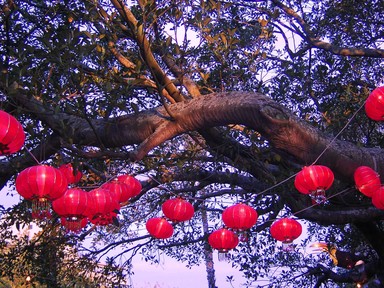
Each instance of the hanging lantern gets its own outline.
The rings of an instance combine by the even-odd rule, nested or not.
[[[81,179],[83,175],[81,171],[77,170],[74,170],[73,165],[70,163],[69,163],[61,165],[58,169],[65,175],[66,179],[67,177],[68,184],[74,184],[78,183]]]
[[[248,237],[247,236],[247,230],[254,226],[257,221],[258,215],[255,209],[243,203],[239,203],[226,208],[222,214],[222,219],[225,225],[240,234],[240,241],[247,241]]]
[[[120,181],[116,178],[104,184],[100,187],[107,190],[113,195],[113,197],[117,199],[119,203],[123,203],[128,201],[129,199],[133,197],[132,190],[128,185]]]
[[[160,239],[166,239],[171,237],[173,233],[173,227],[165,218],[161,217],[157,217],[155,218],[151,218],[147,220],[146,224],[146,228],[149,234],[155,238]]]
[[[194,213],[194,208],[192,204],[187,201],[183,199],[178,197],[178,198],[169,199],[162,204],[162,210],[165,216],[170,220],[174,222],[181,222],[190,220],[193,217]]]
[[[57,199],[52,202],[52,207],[55,212],[60,216],[66,220],[66,229],[73,231],[77,231],[81,229],[82,222],[84,218],[86,218],[85,214],[88,203],[88,193],[83,190],[79,188],[69,188],[64,194],[64,195]]]
[[[238,237],[233,231],[229,230],[226,228],[216,230],[209,235],[208,240],[209,243],[212,248],[218,250],[219,254],[218,255],[219,262],[227,259],[228,252],[233,249],[237,246],[239,242],[239,238]]]
[[[375,89],[371,92],[366,101],[365,106],[365,111],[368,117],[373,120],[378,121],[383,121],[384,119],[384,86]]]
[[[289,218],[283,218],[276,221],[271,225],[270,230],[271,236],[275,239],[282,242],[283,244],[283,251],[292,251],[294,248],[292,244],[292,242],[300,236],[302,232],[302,228],[301,224],[297,221],[293,219]]]
[[[375,207],[379,209],[384,210],[384,186],[379,188],[374,192],[373,191],[372,198],[372,203]]]
[[[50,211],[51,200],[52,201],[62,196],[66,191],[68,186],[66,177],[61,173],[59,169],[46,165],[38,165],[27,168],[21,172],[20,172],[16,179],[16,189],[19,194],[26,199],[32,201],[32,217],[39,219],[49,218],[51,216]]]
[[[0,156],[4,155],[8,155],[19,151],[24,144],[25,138],[25,134],[22,126],[18,120],[11,115],[1,110],[0,111]]]
[[[368,197],[372,197],[372,195],[381,185],[381,183],[379,175],[371,168],[367,166],[361,166],[356,169],[354,173],[354,177],[355,183],[357,188],[360,192]]]
[[[298,191],[303,194],[309,194],[314,202],[319,204],[325,202],[326,200],[325,190],[329,189],[333,183],[334,177],[333,173],[328,167],[320,165],[312,165],[310,166],[306,166],[296,175],[294,183],[295,186]]]
[[[72,222],[67,220],[67,218],[63,217],[61,217],[60,220],[61,224],[67,231],[71,231],[75,233],[79,233],[81,230],[81,229],[85,228],[88,223],[88,218],[82,218],[79,223],[79,225],[75,225],[75,227]]]
[[[121,175],[116,178],[120,181],[128,185],[131,191],[131,195],[132,195],[130,198],[134,197],[140,194],[141,190],[142,190],[142,186],[139,180],[138,180],[134,177],[130,175]]]
[[[92,190],[88,193],[88,197],[92,198],[91,203],[92,203],[90,208],[85,211],[91,223],[101,226],[105,226],[113,223],[116,219],[117,213],[119,212],[120,206],[118,202],[109,191],[105,189],[100,187]]]

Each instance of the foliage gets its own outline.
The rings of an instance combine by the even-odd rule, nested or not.
[[[312,151],[304,151],[302,158],[286,153],[282,147],[275,147],[263,133],[242,125],[242,119],[254,117],[244,112],[239,122],[185,132],[182,128],[176,137],[158,142],[143,159],[133,159],[132,154],[148,140],[137,140],[141,132],[156,133],[158,123],[145,123],[132,131],[119,131],[104,138],[99,137],[105,129],[98,125],[143,118],[162,105],[168,113],[162,118],[187,125],[200,119],[183,122],[169,109],[174,103],[197,98],[217,92],[246,91],[263,93],[323,133],[351,142],[358,147],[383,147],[382,126],[366,118],[361,108],[370,91],[383,81],[382,43],[384,34],[381,13],[383,9],[381,1],[342,0],[338,1],[248,1],[140,0],[132,6],[120,0],[78,1],[51,1],[7,0],[2,5],[0,40],[0,88],[1,108],[19,118],[27,134],[25,148],[17,154],[1,158],[0,184],[13,194],[15,175],[37,161],[54,165],[71,162],[86,174],[79,185],[88,191],[119,174],[128,173],[138,176],[143,185],[142,193],[120,209],[119,226],[89,227],[78,235],[67,235],[55,220],[40,224],[41,232],[32,240],[14,235],[12,231],[30,223],[30,204],[25,201],[2,212],[0,251],[0,281],[22,282],[26,272],[33,274],[35,287],[93,287],[127,285],[133,257],[142,257],[150,263],[156,263],[161,252],[189,266],[213,263],[212,253],[205,243],[209,233],[222,226],[220,215],[226,206],[242,201],[256,208],[259,215],[258,224],[250,230],[249,242],[242,243],[230,254],[233,266],[242,271],[250,288],[267,279],[268,287],[294,286],[301,287],[317,286],[338,287],[342,281],[320,282],[319,262],[340,274],[324,254],[314,255],[306,253],[306,247],[313,241],[335,242],[340,249],[358,251],[369,262],[380,260],[381,254],[369,238],[357,237],[362,231],[351,219],[325,219],[329,212],[362,210],[373,205],[355,190],[351,179],[337,177],[327,204],[314,207],[319,217],[302,213],[310,204],[308,197],[298,194],[293,187],[292,177],[304,165],[310,165],[306,159],[318,160],[318,154],[309,156]],[[161,241],[150,238],[144,229],[147,218],[161,215],[161,203],[174,196],[182,196],[193,203],[196,213],[191,222],[175,224],[175,234],[170,240]],[[269,234],[268,228],[274,220],[285,215],[294,215],[305,220],[308,233],[298,245],[295,253],[283,254]],[[369,221],[375,224],[375,233],[383,234],[383,214]],[[93,131],[96,140],[88,141],[86,129]],[[342,146],[340,155],[351,146]],[[109,145],[108,139],[120,145]]]

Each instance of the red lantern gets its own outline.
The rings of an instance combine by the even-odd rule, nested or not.
[[[192,204],[185,200],[181,198],[173,198],[175,199],[170,199],[166,201],[162,204],[162,210],[165,216],[170,220],[174,222],[181,222],[190,220],[193,217],[194,213],[194,208]]]
[[[156,217],[158,218],[151,218],[147,220],[146,224],[146,228],[149,234],[155,238],[160,239],[164,239],[169,238],[172,236],[173,232],[173,227],[166,219],[161,217]]]
[[[82,218],[79,223],[79,225],[75,225],[75,227],[72,222],[67,220],[67,218],[63,217],[60,218],[61,224],[62,226],[66,228],[66,230],[71,231],[75,233],[77,233],[81,231],[81,229],[85,228],[88,223],[88,218]]]
[[[61,173],[59,169],[46,165],[38,165],[27,168],[21,172],[19,174],[16,179],[16,189],[19,194],[26,199],[32,201],[32,217],[42,219],[42,218],[50,217],[49,207],[50,209],[50,202],[62,196],[68,188],[67,180],[63,174]]]
[[[366,101],[365,106],[365,110],[368,117],[373,120],[378,121],[383,121],[384,119],[384,86],[376,88],[372,91]]]
[[[229,230],[226,228],[222,228],[211,233],[208,238],[208,241],[210,245],[213,249],[217,249],[219,253],[219,260],[221,261],[226,259],[226,255],[228,251],[233,249],[237,246],[239,242],[239,238],[238,237],[233,231]]]
[[[271,225],[270,230],[271,236],[275,239],[279,241],[283,242],[283,250],[286,251],[290,251],[292,248],[291,243],[300,236],[302,232],[302,228],[301,224],[297,221],[293,219],[289,218],[283,218],[276,221]]]
[[[355,170],[354,174],[354,178],[357,189],[362,193],[368,197],[372,197],[372,194],[381,186],[381,182],[378,174],[371,168],[367,166],[360,166]]]
[[[82,172],[78,171],[79,170],[75,171],[72,165],[72,164],[69,163],[61,165],[58,169],[66,176],[69,185],[70,184],[74,184],[78,183],[81,179],[83,175]]]
[[[25,134],[22,125],[11,115],[1,110],[0,111],[0,156],[4,155],[8,155],[19,151],[24,144],[25,138]]]
[[[326,200],[325,191],[333,184],[334,178],[333,172],[329,168],[325,166],[319,165],[312,165],[310,166],[306,166],[296,175],[294,183],[295,186],[298,191],[304,194],[310,194],[311,198],[317,203],[322,203]]]
[[[379,209],[384,210],[384,187],[379,187],[374,193],[373,191],[372,198],[372,202],[375,207]]]
[[[142,189],[142,186],[139,180],[138,180],[134,177],[130,175],[121,175],[116,178],[121,182],[122,182],[128,185],[131,191],[131,198],[136,196],[139,195]]]
[[[86,218],[85,214],[88,203],[88,193],[83,190],[79,188],[71,188],[66,191],[63,196],[57,199],[52,202],[52,207],[55,212],[60,216],[66,220],[66,228],[73,231],[81,230],[81,223],[84,218]]]
[[[103,226],[107,225],[112,224],[115,219],[120,208],[120,206],[118,202],[109,191],[105,189],[100,187],[92,190],[88,193],[88,197],[92,198],[91,203],[92,206],[86,210],[86,214],[90,220],[90,222],[96,225],[103,225]]]
[[[114,198],[118,200],[119,203],[123,203],[127,201],[131,198],[133,197],[132,191],[127,184],[124,183],[115,178],[109,182],[105,183],[101,187],[107,190],[112,194]]]
[[[239,203],[232,206],[228,207],[223,211],[222,215],[222,219],[225,225],[230,228],[241,231],[249,229],[255,225],[258,217],[256,210],[249,206],[243,203]]]

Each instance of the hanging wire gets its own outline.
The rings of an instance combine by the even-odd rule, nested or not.
[[[364,101],[362,105],[358,108],[347,122],[345,125],[335,136],[328,144],[325,148],[320,154],[314,161],[312,164],[313,166],[321,157],[330,147],[333,143],[340,135],[348,126],[364,106],[366,101]]]
[[[35,158],[35,154],[34,156],[33,154],[26,146],[25,144],[24,147],[24,148],[30,155],[39,166],[41,164],[40,161],[38,161],[36,157]]]

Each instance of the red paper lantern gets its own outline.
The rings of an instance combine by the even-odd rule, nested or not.
[[[313,165],[309,166],[306,166],[296,175],[294,183],[295,186],[298,191],[303,194],[309,194],[313,200],[317,203],[322,203],[326,200],[325,191],[330,188],[333,183],[334,179],[334,175],[332,171],[328,167],[320,165]]]
[[[255,225],[258,217],[256,210],[251,207],[247,205],[242,203],[238,203],[225,209],[222,214],[222,220],[226,226],[235,230],[242,231],[249,229]]]
[[[193,217],[194,213],[194,208],[192,204],[187,201],[183,199],[178,197],[178,198],[169,199],[162,204],[162,210],[165,216],[170,220],[174,222],[181,222],[190,220]]]
[[[81,230],[81,223],[86,216],[85,214],[88,203],[88,193],[83,190],[79,188],[71,188],[66,191],[63,196],[57,199],[52,202],[52,207],[55,212],[60,216],[66,220],[66,228],[73,231]]]
[[[287,251],[291,250],[291,248],[290,244],[301,235],[302,231],[302,227],[300,223],[297,221],[293,219],[289,218],[283,218],[276,221],[271,225],[270,230],[271,236],[275,239],[279,241],[283,242],[283,250]]]
[[[365,106],[365,110],[368,117],[373,120],[378,121],[383,121],[384,119],[384,86],[375,89],[371,92],[366,101]]]
[[[105,189],[100,187],[92,190],[88,193],[88,197],[92,198],[91,202],[91,206],[85,212],[90,220],[90,222],[96,225],[100,225],[104,226],[107,225],[112,224],[115,219],[120,208],[120,206],[118,202],[109,191]]]
[[[79,223],[79,225],[73,225],[73,223],[72,222],[67,220],[67,218],[63,217],[61,217],[60,220],[62,226],[66,228],[67,231],[71,231],[75,233],[77,233],[81,231],[81,229],[85,228],[88,223],[88,218],[82,218]]]
[[[78,183],[81,179],[83,175],[79,170],[75,171],[72,164],[70,163],[69,163],[61,165],[58,169],[66,176],[69,185],[70,184],[74,184]]]
[[[384,187],[379,187],[374,193],[373,191],[372,198],[372,203],[375,207],[379,209],[384,210]]]
[[[169,238],[172,236],[173,232],[173,227],[165,218],[161,217],[157,217],[155,218],[151,218],[147,220],[146,224],[146,228],[149,234],[155,238],[160,239],[164,239]]]
[[[11,115],[1,110],[0,111],[0,156],[4,155],[8,155],[19,151],[24,144],[25,138],[25,134],[22,126],[18,120]]]
[[[229,230],[226,228],[216,230],[209,235],[208,240],[209,243],[212,248],[218,250],[219,254],[219,261],[225,260],[228,252],[233,249],[237,246],[239,242],[239,238],[238,237],[233,231]]]
[[[32,201],[32,217],[40,219],[50,217],[50,213],[49,210],[51,201],[55,200],[63,195],[67,189],[68,186],[66,177],[61,173],[59,169],[46,165],[37,165],[27,168],[18,174],[16,181],[16,189],[19,194],[26,199]]]
[[[368,197],[372,197],[372,195],[381,185],[381,183],[379,175],[371,168],[367,166],[360,166],[355,170],[354,174],[354,178],[357,189],[362,193]]]
[[[133,197],[132,191],[133,191],[128,185],[122,182],[115,178],[109,182],[105,183],[101,187],[107,190],[112,194],[114,198],[118,200],[119,203],[123,203],[127,201],[131,198]]]
[[[142,189],[142,186],[139,180],[138,180],[134,177],[130,175],[121,175],[116,178],[121,182],[122,182],[128,185],[131,191],[131,198],[136,196],[139,195]]]

